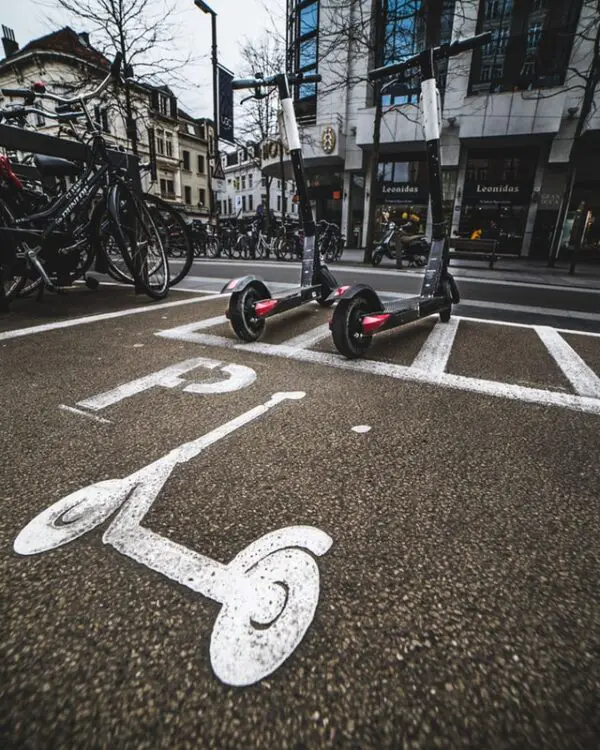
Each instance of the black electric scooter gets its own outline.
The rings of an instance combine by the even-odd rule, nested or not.
[[[299,202],[300,217],[304,231],[300,286],[281,294],[272,295],[264,281],[255,275],[249,275],[231,280],[223,289],[221,293],[231,293],[226,314],[236,335],[244,341],[255,341],[260,337],[265,327],[265,319],[313,301],[325,307],[330,306],[335,300],[333,293],[337,287],[337,281],[322,261],[320,252],[315,247],[315,223],[307,191],[299,134],[289,85],[318,82],[322,79],[319,75],[289,75],[280,73],[266,78],[259,73],[253,78],[232,80],[233,89],[255,89],[254,97],[262,98],[266,95],[261,89],[277,87],[281,105],[280,129],[282,141],[288,144]]]
[[[432,215],[432,242],[420,295],[413,298],[383,302],[373,288],[363,283],[338,289],[335,294],[339,299],[330,323],[334,343],[339,352],[350,359],[365,355],[373,335],[437,313],[442,322],[448,322],[451,316],[452,304],[458,303],[460,298],[456,283],[448,270],[449,260],[448,236],[443,214],[440,145],[440,129],[438,97],[435,75],[435,62],[487,44],[492,34],[488,32],[464,40],[428,49],[400,63],[391,64],[369,72],[370,81],[399,76],[412,69],[420,69],[423,123],[429,178]]]

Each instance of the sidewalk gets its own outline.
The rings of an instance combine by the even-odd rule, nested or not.
[[[594,289],[600,290],[600,265],[578,263],[574,275],[569,275],[569,262],[563,262],[553,268],[548,267],[546,261],[537,261],[524,258],[516,258],[512,260],[499,259],[493,270],[489,269],[486,262],[452,259],[450,264],[455,276],[499,281],[518,281],[530,283]],[[371,267],[363,265],[364,249],[345,249],[341,261],[334,265],[358,265]],[[378,268],[382,270],[396,271],[395,261],[385,258]],[[419,275],[423,273],[422,269],[406,269],[397,270],[398,273],[406,273],[412,275]]]

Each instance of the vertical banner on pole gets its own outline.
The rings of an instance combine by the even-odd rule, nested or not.
[[[233,74],[222,66],[218,64],[218,101],[217,124],[217,132],[218,138],[233,144],[234,140],[233,92],[232,86]]]

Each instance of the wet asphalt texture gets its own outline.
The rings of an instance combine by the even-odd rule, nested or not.
[[[600,416],[408,382],[241,351],[157,338],[157,331],[223,314],[226,302],[214,299],[0,342],[3,482],[0,545],[2,593],[0,703],[3,748],[593,748],[600,745]],[[314,525],[334,538],[330,551],[317,560],[322,583],[315,618],[294,654],[268,678],[246,689],[222,685],[211,669],[208,644],[219,605],[129,559],[101,542],[106,523],[63,547],[25,558],[12,551],[15,537],[34,516],[67,494],[98,480],[122,477],[267,400],[275,391],[306,391],[304,400],[284,403],[174,470],[143,525],[189,548],[227,563],[251,541],[276,528],[300,524]],[[462,321],[447,371],[561,391],[571,388],[531,331]],[[57,409],[196,355],[253,367],[259,376],[251,386],[228,394],[205,396],[157,387],[102,410],[106,425]],[[72,290],[49,315],[26,299],[5,329],[107,311],[106,299]],[[380,337],[372,357],[409,365],[432,327],[429,320]],[[264,342],[279,343],[327,321],[329,313],[310,306],[268,322]],[[600,340],[572,335],[568,341],[598,373]],[[112,310],[147,304],[147,300],[119,294]],[[200,382],[211,377],[199,369],[183,377]],[[354,425],[371,425],[366,435],[350,431]],[[313,348],[332,351],[327,339]],[[225,327],[206,332],[231,336]]]

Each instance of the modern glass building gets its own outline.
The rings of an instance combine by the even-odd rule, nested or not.
[[[296,112],[303,125],[304,150],[311,195],[318,216],[341,222],[350,242],[361,246],[369,201],[376,200],[378,215],[385,211],[394,216],[410,209],[419,213],[428,228],[428,190],[417,96],[413,82],[384,92],[380,163],[371,164],[374,112],[373,87],[366,81],[369,68],[398,60],[428,46],[490,30],[493,40],[482,50],[453,59],[437,72],[443,108],[442,146],[446,208],[451,231],[465,233],[495,220],[507,234],[504,251],[542,258],[546,254],[565,189],[574,133],[599,24],[595,2],[586,0],[334,0],[287,0],[287,69],[322,74],[322,83],[296,87]],[[571,213],[585,200],[587,223],[586,241],[592,253],[600,240],[600,139],[600,112],[593,111],[582,137],[587,145],[569,207]],[[377,191],[371,197],[367,189],[371,169],[377,169]]]

